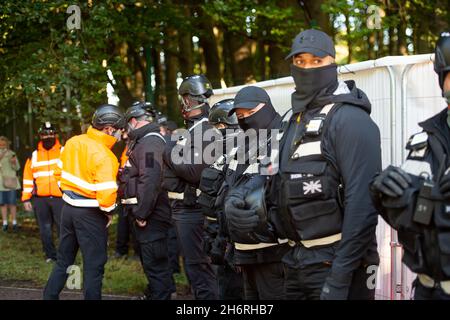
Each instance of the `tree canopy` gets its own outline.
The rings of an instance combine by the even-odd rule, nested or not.
[[[36,140],[36,130],[42,121],[52,121],[60,127],[63,139],[80,132],[83,125],[89,122],[93,109],[107,100],[107,83],[112,87],[120,100],[121,107],[126,108],[135,100],[150,100],[171,118],[179,121],[177,86],[181,78],[194,73],[205,73],[215,88],[237,85],[281,77],[289,75],[289,62],[284,60],[295,35],[306,28],[322,29],[334,38],[338,51],[338,64],[373,59],[388,55],[404,55],[431,52],[440,31],[448,29],[450,18],[450,0],[359,1],[349,0],[206,0],[193,1],[173,0],[122,1],[112,0],[70,2],[63,0],[28,0],[24,1],[3,1],[0,5],[0,121],[4,123],[2,133],[13,138],[16,148],[31,149]],[[80,8],[82,28],[69,30],[66,23],[71,14],[67,10],[72,3]]]

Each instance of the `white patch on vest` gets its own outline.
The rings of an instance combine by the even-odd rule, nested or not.
[[[317,142],[313,142],[302,144],[300,144],[298,148],[295,151],[292,157],[294,158],[299,157],[305,157],[305,156],[321,154],[321,141],[315,141]]]
[[[446,213],[450,213],[450,206],[446,206]]]
[[[322,191],[322,186],[320,180],[315,180],[317,181],[303,182],[303,189],[304,195],[309,194],[321,193]]]
[[[316,120],[311,120],[307,125],[306,133],[307,132],[318,132],[323,121],[322,119],[314,119]]]
[[[422,148],[417,150],[413,150],[411,153],[411,155],[412,157],[416,157],[423,158],[425,155],[427,148],[425,147],[426,148]]]
[[[429,163],[425,161],[413,160],[409,159],[405,161],[401,167],[403,170],[410,174],[417,176],[421,176],[425,174],[427,176],[431,179],[432,179],[432,174],[431,167]]]
[[[426,142],[428,139],[428,134],[425,132],[420,132],[422,133],[415,134],[412,139],[410,143],[411,147],[412,146]]]

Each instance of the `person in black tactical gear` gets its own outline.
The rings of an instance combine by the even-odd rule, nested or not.
[[[174,273],[181,273],[180,260],[180,251],[176,232],[175,223],[171,217],[171,225],[168,231],[168,246],[169,264],[172,274],[172,278],[174,281]],[[160,132],[162,136],[166,139],[166,143],[171,141],[172,131],[168,127],[168,122],[167,117],[160,112],[157,112],[157,121],[160,126]],[[171,288],[172,295],[172,299],[177,297],[175,280],[174,282],[173,280]],[[171,211],[173,200],[169,199],[169,208]],[[175,124],[175,129],[171,126],[172,129],[175,130],[176,126]],[[169,215],[172,217],[172,214]]]
[[[224,170],[226,163],[226,145],[235,146],[235,138],[239,128],[236,114],[228,115],[229,111],[233,108],[234,99],[226,99],[218,102],[211,107],[208,119],[210,124],[221,133],[223,146],[222,153],[213,164],[203,170],[199,188],[202,191],[197,202],[203,207],[205,216],[205,251],[210,257],[213,264],[217,265],[217,275],[220,300],[241,300],[243,296],[243,282],[241,273],[234,265],[233,257],[234,249],[230,241],[225,221],[223,210],[223,203],[218,203],[217,198],[224,181]]]
[[[357,88],[353,81],[338,81],[334,46],[330,37],[319,30],[306,30],[296,36],[287,59],[292,59],[291,72],[296,89],[292,96],[292,116],[283,132],[280,148],[280,160],[278,173],[272,179],[267,201],[269,205],[269,219],[280,238],[288,238],[292,248],[283,258],[286,268],[286,294],[288,299],[374,299],[375,285],[367,285],[379,261],[377,250],[375,231],[377,223],[377,213],[366,190],[372,177],[381,169],[380,134],[377,126],[370,117],[371,105],[365,94]],[[258,216],[247,210],[249,223]]]
[[[185,265],[185,269],[196,299],[206,300],[217,299],[218,292],[216,278],[209,259],[203,249],[203,231],[204,217],[201,207],[197,202],[197,198],[200,191],[198,188],[202,170],[208,166],[203,156],[203,151],[211,142],[203,139],[203,133],[212,128],[208,121],[208,114],[209,110],[208,99],[213,93],[210,82],[204,75],[194,75],[184,79],[180,86],[178,91],[181,98],[182,114],[188,128],[178,141],[169,143],[166,148],[164,155],[165,169],[163,186],[169,193],[169,198],[173,199],[172,208],[172,217],[175,222],[177,234]]]
[[[169,266],[167,247],[168,231],[170,227],[170,211],[167,194],[161,187],[163,175],[163,162],[162,158],[166,143],[165,139],[160,133],[160,127],[156,120],[155,113],[143,103],[134,104],[126,111],[125,115],[128,125],[129,144],[127,153],[128,159],[122,174],[122,179],[125,184],[124,195],[121,201],[127,214],[133,217],[135,221],[134,225],[136,237],[139,244],[141,255],[141,262],[148,281],[147,299],[155,300],[169,300],[171,296],[172,285],[171,272]]]
[[[284,274],[282,258],[289,248],[286,239],[277,239],[266,220],[267,214],[265,209],[264,186],[267,176],[260,175],[260,166],[265,164],[255,160],[266,156],[270,157],[272,153],[262,154],[261,146],[267,147],[267,151],[271,150],[273,135],[270,129],[280,129],[282,124],[282,118],[275,110],[267,93],[264,89],[253,86],[249,86],[240,90],[235,97],[233,108],[230,110],[230,114],[236,113],[239,125],[247,134],[252,131],[256,131],[254,138],[258,137],[258,141],[252,141],[250,134],[243,145],[238,137],[238,152],[233,155],[227,166],[225,176],[225,186],[222,191],[222,196],[228,229],[235,251],[234,256],[235,264],[242,269],[244,284],[244,297],[248,300],[272,300],[285,299],[284,280]],[[248,222],[246,209],[257,215],[256,219],[252,216]],[[256,221],[254,230],[248,226]],[[245,157],[240,157],[242,149]],[[262,219],[258,222],[258,218]]]
[[[120,164],[117,179],[119,187],[118,192],[118,205],[116,210],[118,215],[117,222],[116,247],[114,257],[117,259],[128,258],[129,244],[133,247],[134,255],[130,258],[135,259],[140,258],[139,244],[137,243],[133,225],[135,220],[127,214],[120,202],[124,195],[123,193],[125,185],[122,180],[122,174],[124,170],[124,167],[128,159],[127,155],[128,147],[128,132],[124,131],[122,135],[121,142],[123,143],[121,155],[119,160]]]
[[[439,84],[447,105],[443,111],[419,124],[423,131],[412,136],[405,147],[409,152],[407,159],[401,167],[390,166],[374,178],[370,188],[374,202],[383,218],[398,232],[398,238],[404,250],[403,261],[413,272],[417,273],[417,277],[413,284],[415,288],[414,298],[418,300],[450,300],[450,150],[450,32],[443,32],[436,45],[435,53],[434,70],[438,74]]]

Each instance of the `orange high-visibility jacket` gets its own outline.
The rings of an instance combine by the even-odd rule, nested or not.
[[[128,145],[126,145],[121,155],[120,160],[120,168],[124,168],[126,163],[128,160],[127,152],[128,150]]]
[[[22,201],[28,201],[34,195],[42,197],[47,197],[51,196],[56,197],[61,197],[62,194],[57,184],[57,182],[54,176],[54,172],[57,166],[57,163],[63,148],[57,138],[55,144],[50,150],[46,150],[43,146],[42,142],[38,142],[38,148],[32,153],[32,157],[27,159],[23,173],[23,182]]]
[[[116,141],[114,137],[108,135],[90,126],[87,133],[73,137],[67,141],[58,163],[58,168],[54,174],[59,181],[60,187],[63,192],[63,200],[70,205],[78,207],[97,207],[106,212],[112,211],[116,207],[117,189],[116,176],[117,176],[119,164],[117,159],[111,150],[110,150]]]

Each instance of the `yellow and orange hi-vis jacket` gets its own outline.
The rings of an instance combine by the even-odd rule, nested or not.
[[[42,142],[39,142],[37,150],[33,151],[32,157],[27,159],[23,173],[23,188],[21,201],[25,202],[30,200],[33,195],[41,197],[47,197],[51,196],[56,197],[61,197],[62,195],[54,175],[58,160],[63,148],[57,138],[55,144],[50,150],[46,150],[43,146]]]
[[[58,169],[54,172],[63,193],[62,200],[71,205],[77,207],[97,207],[106,212],[110,212],[116,207],[117,189],[116,177],[118,172],[119,163],[116,157],[111,150],[117,139],[108,135],[90,126],[87,133],[73,137],[67,141],[58,163]]]
[[[120,160],[120,168],[124,168],[128,159],[127,153],[128,149],[128,145],[126,145],[121,155]]]

